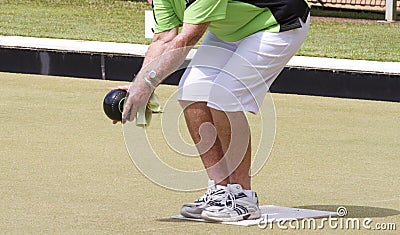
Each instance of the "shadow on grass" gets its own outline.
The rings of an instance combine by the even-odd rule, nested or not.
[[[393,209],[385,208],[373,207],[365,206],[343,205],[307,205],[305,206],[295,206],[297,207],[295,208],[316,210],[329,211],[335,212],[340,207],[344,207],[346,208],[348,213],[346,217],[357,218],[368,218],[385,217],[399,215],[400,211]]]

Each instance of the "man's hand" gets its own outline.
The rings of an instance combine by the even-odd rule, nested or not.
[[[134,121],[138,108],[139,107],[146,106],[151,95],[153,91],[144,81],[142,77],[136,77],[135,79],[130,86],[128,90],[128,96],[125,102],[122,115],[122,124],[124,124],[128,121]]]
[[[143,76],[148,76],[150,71],[155,71],[158,77],[157,82],[159,83],[178,68],[184,61],[188,53],[190,48],[194,46],[199,40],[206,30],[210,22],[199,24],[183,24],[182,31],[178,35],[178,29],[177,27],[167,31],[159,33],[154,36],[152,44],[150,45],[145,57],[142,68],[128,90],[128,96],[125,102],[122,115],[122,124],[124,124],[128,121],[132,121],[135,119],[138,108],[141,107],[146,106],[153,90],[150,85],[146,84]],[[158,84],[152,84],[155,86]]]

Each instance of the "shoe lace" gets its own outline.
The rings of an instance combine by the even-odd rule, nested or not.
[[[197,202],[206,202],[206,203],[210,201],[214,190],[213,190],[210,188],[208,188],[206,192],[198,199],[197,198]]]
[[[232,208],[232,209],[236,207],[236,203],[235,200],[236,198],[234,194],[230,192],[226,191],[225,190],[225,194],[221,197],[221,201],[217,202],[216,205],[217,206],[222,206],[230,208]]]
[[[210,188],[208,188],[208,189],[204,195],[203,194],[204,199],[203,199],[205,203],[207,203],[211,200],[212,196],[212,194],[214,190],[213,190]]]
[[[209,202],[213,201],[213,203],[219,203],[225,196],[227,192],[226,190],[218,189],[208,188],[208,189],[202,197],[197,200],[200,202],[211,203]]]
[[[227,192],[223,200],[224,205],[229,208],[235,208],[236,206],[235,200],[236,198],[234,194],[230,192]]]

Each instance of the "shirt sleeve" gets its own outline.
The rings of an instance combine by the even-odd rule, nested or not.
[[[182,21],[177,16],[171,3],[171,1],[167,0],[156,0],[158,1],[153,1],[153,11],[155,23],[155,27],[154,29],[155,33],[158,33],[169,30],[182,25]]]
[[[191,24],[198,24],[220,20],[225,19],[228,0],[196,0],[185,10],[183,22]]]

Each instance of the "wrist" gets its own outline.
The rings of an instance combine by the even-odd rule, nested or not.
[[[146,77],[143,77],[143,79],[146,84],[151,90],[155,90],[156,89],[156,85],[155,87],[152,82]]]
[[[144,76],[143,79],[147,86],[153,90],[155,90],[159,83],[160,82],[156,80],[156,76],[157,76],[156,72],[152,70],[152,71],[149,72],[148,76]]]

